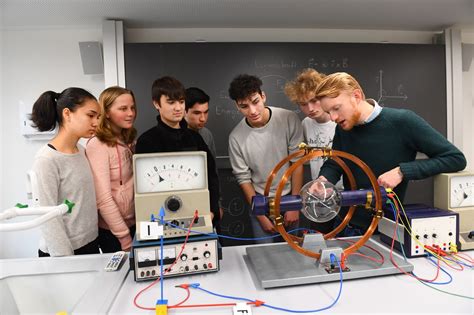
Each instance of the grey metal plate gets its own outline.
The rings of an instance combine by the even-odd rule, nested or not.
[[[269,288],[336,281],[340,279],[339,271],[331,274],[325,270],[326,264],[321,264],[316,260],[302,255],[295,251],[286,243],[247,247],[246,250],[248,267],[253,270],[257,278],[258,283],[264,288]],[[351,270],[343,273],[344,280],[396,274],[401,272],[390,262],[390,249],[379,243],[371,239],[364,246],[358,250],[359,253],[379,259],[381,258],[374,251],[366,246],[370,246],[380,252],[384,257],[384,263],[382,264],[357,255],[351,255],[346,261],[346,266]],[[345,248],[350,245],[347,241],[356,241],[361,237],[351,237],[326,241],[328,247],[340,247]],[[393,255],[395,261],[400,268],[406,272],[413,271],[413,266],[409,262],[405,262],[402,256],[394,252]]]

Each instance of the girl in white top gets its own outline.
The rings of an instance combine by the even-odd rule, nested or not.
[[[94,184],[91,171],[83,149],[78,143],[80,137],[88,138],[94,135],[97,126],[100,113],[100,108],[95,97],[84,89],[72,87],[67,89],[60,93],[49,91],[43,93],[34,104],[31,120],[36,128],[41,131],[53,130],[58,123],[59,127],[58,134],[46,145],[39,150],[34,160],[33,169],[38,179],[38,194],[40,206],[53,206],[63,203],[66,198],[75,203],[71,213],[54,218],[41,226],[41,238],[38,252],[40,257],[47,256],[62,256],[78,254],[87,254],[100,253],[97,242],[98,232],[98,222],[95,198]]]

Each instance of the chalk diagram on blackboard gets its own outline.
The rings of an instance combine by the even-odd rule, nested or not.
[[[234,197],[234,198],[230,200],[227,208],[224,208],[225,211],[226,209],[228,213],[233,216],[239,216],[243,214],[245,207],[243,200],[237,197]]]
[[[242,217],[245,209],[245,205],[242,199],[235,197],[229,201],[228,207],[223,207],[226,214],[237,218]],[[221,225],[221,232],[227,232],[228,235],[236,236],[240,236],[244,234],[245,228],[245,223],[241,220],[236,220],[232,219],[232,221],[227,225]]]
[[[223,226],[225,225],[221,225],[221,231],[224,235],[237,236],[235,237],[241,236],[244,234],[245,230],[245,225],[243,221],[238,220],[236,221],[232,221],[229,225]]]
[[[376,79],[379,83],[379,94],[378,103],[383,104],[384,100],[391,99],[399,99],[405,101],[409,98],[408,97],[404,92],[404,88],[402,84],[397,85],[397,95],[387,95],[387,91],[383,88],[383,70],[379,70],[379,76],[376,77]]]

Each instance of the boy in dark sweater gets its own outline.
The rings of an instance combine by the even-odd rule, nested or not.
[[[402,109],[384,108],[380,107],[375,100],[366,99],[362,89],[357,81],[347,73],[334,73],[323,79],[318,86],[315,93],[323,108],[337,124],[333,144],[333,149],[347,152],[356,156],[366,163],[374,173],[380,186],[393,189],[403,202],[409,181],[423,179],[444,172],[455,172],[464,169],[466,165],[464,154],[424,120],[412,111]],[[321,179],[336,183],[343,172],[339,166],[332,160],[328,160],[323,165],[320,172]],[[370,224],[372,217],[362,209],[357,209],[350,223],[364,232]],[[353,162],[348,162],[349,167],[354,175],[358,188],[372,188],[368,178]],[[426,154],[428,159],[416,160],[417,151]],[[343,176],[345,187],[350,187],[346,176]]]
[[[175,152],[180,151],[205,151],[207,154],[208,189],[210,194],[210,208],[213,218],[213,224],[217,229],[220,218],[219,207],[218,203],[219,199],[219,185],[214,158],[202,137],[196,132],[188,128],[184,118],[185,112],[185,89],[181,82],[174,78],[170,77],[164,77],[155,80],[152,86],[152,97],[153,103],[159,114],[157,117],[157,125],[143,133],[137,140],[135,153]]]

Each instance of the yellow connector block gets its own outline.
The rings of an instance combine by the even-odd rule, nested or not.
[[[167,310],[167,308],[168,310],[167,305],[156,305],[156,315],[166,315],[168,314]]]
[[[155,311],[156,309],[156,315],[167,315],[168,313],[167,311],[168,307],[167,302],[169,302],[165,299],[161,300],[158,300],[156,304]]]
[[[453,253],[457,253],[458,252],[457,247],[457,245],[455,244],[451,244],[449,247],[449,251]]]

